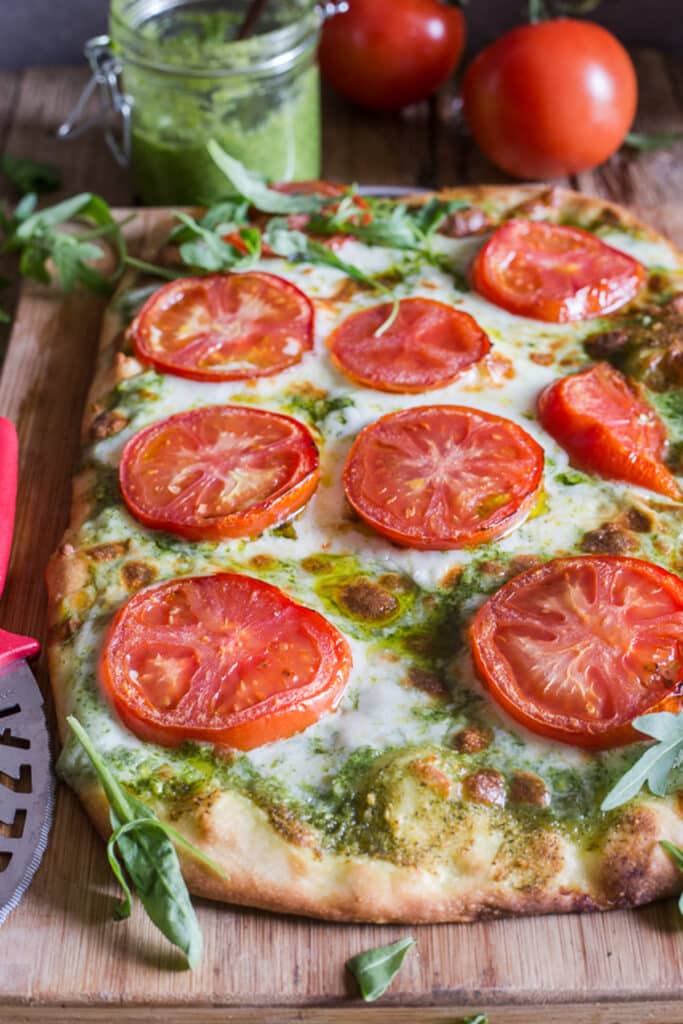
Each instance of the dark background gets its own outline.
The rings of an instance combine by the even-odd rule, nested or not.
[[[12,69],[39,64],[77,63],[82,59],[82,43],[91,36],[106,31],[108,0],[0,0],[0,69]],[[683,51],[683,0],[605,0],[590,16],[613,30],[628,45],[651,46],[663,49]],[[523,19],[526,9],[525,0],[469,0],[466,10],[469,32],[470,50],[476,50],[503,30]]]

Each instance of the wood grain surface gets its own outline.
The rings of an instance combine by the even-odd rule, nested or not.
[[[113,890],[103,848],[70,792],[60,787],[55,825],[46,857],[27,896],[0,931],[0,1021],[116,1021],[127,1024],[143,1019],[192,1024],[214,1021],[290,1024],[303,1020],[357,1024],[372,1017],[376,1022],[455,1021],[464,1013],[489,1011],[491,1024],[635,1024],[642,1021],[681,1024],[683,1012],[683,926],[674,901],[630,912],[404,928],[326,924],[199,902],[198,911],[207,946],[202,966],[190,974],[138,908],[126,924],[111,921]],[[63,301],[47,289],[30,285],[23,290],[0,384],[0,412],[17,422],[21,443],[19,510],[10,576],[0,609],[0,626],[44,637],[43,568],[67,521],[71,475],[77,459],[81,411],[95,356],[102,302],[82,293]],[[454,91],[447,90],[434,101],[409,110],[401,118],[378,118],[353,111],[331,96],[326,99],[324,174],[333,179],[413,185],[440,185],[503,180],[460,131]],[[65,171],[63,195],[88,187],[121,204],[132,199],[125,177],[111,163],[98,135],[59,145],[50,134],[74,99],[84,79],[81,71],[40,71],[0,75],[0,145],[12,153],[57,160]],[[572,182],[587,191],[625,203],[683,246],[683,145],[646,155],[621,152],[602,168]],[[683,130],[683,66],[650,52],[637,55],[643,98],[639,127],[654,130]],[[419,942],[379,1007],[363,1007],[342,964],[359,950],[396,939],[410,931]],[[141,245],[157,214],[145,213],[129,229],[133,245]],[[46,687],[43,665],[36,672]]]

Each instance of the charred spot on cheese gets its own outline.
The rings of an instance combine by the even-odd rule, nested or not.
[[[534,554],[520,554],[510,559],[509,568],[511,575],[517,575],[532,568],[539,566],[543,560],[538,556]]]
[[[399,601],[390,591],[367,578],[357,580],[341,584],[335,588],[335,598],[337,603],[348,613],[355,617],[372,622],[381,622],[393,617],[399,608]]]
[[[411,578],[395,572],[382,574],[377,581],[379,585],[393,592],[411,593],[417,590],[417,586]]]
[[[122,579],[125,587],[130,591],[136,591],[144,587],[149,585],[157,578],[158,572],[157,568],[147,563],[140,561],[131,561],[124,564],[121,570]]]
[[[551,796],[545,783],[538,775],[527,771],[515,771],[512,776],[509,788],[509,800],[513,803],[542,808],[550,806]]]
[[[85,553],[91,559],[98,562],[104,562],[113,560],[124,556],[129,551],[131,541],[127,539],[122,541],[112,542],[100,544],[86,549]]]
[[[416,665],[412,665],[403,680],[404,684],[427,694],[432,697],[445,698],[449,696],[449,692],[441,676],[434,672],[425,669]]]
[[[438,767],[436,755],[432,754],[415,760],[410,765],[410,771],[417,779],[440,797],[446,798],[451,794],[452,782],[448,775]]]
[[[525,218],[532,219],[548,219],[549,215],[563,204],[563,198],[559,189],[555,186],[551,186],[535,193],[530,197],[515,205],[506,212],[505,219]]]
[[[631,506],[623,512],[617,521],[618,525],[622,526],[626,529],[638,533],[648,533],[652,531],[654,525],[652,516],[644,510],[633,506]]]
[[[324,301],[331,303],[343,303],[353,299],[356,294],[367,290],[367,286],[361,282],[347,276],[340,281],[333,292],[329,295],[325,297]]]
[[[494,769],[481,769],[466,776],[463,781],[463,794],[466,799],[472,802],[501,807],[506,804],[506,786],[505,777],[498,771]]]
[[[532,352],[529,356],[530,360],[538,365],[545,366],[551,366],[555,362],[555,358],[553,354],[549,352]]]
[[[480,753],[488,748],[491,744],[493,740],[493,731],[487,728],[476,726],[470,726],[455,734],[452,740],[452,745],[457,752],[464,754],[475,754]]]
[[[606,522],[599,527],[584,534],[579,546],[581,551],[588,554],[624,554],[635,549],[638,545],[633,534],[619,526],[616,522]]]
[[[466,209],[458,210],[448,215],[439,227],[439,233],[451,238],[463,238],[484,233],[493,227],[493,221],[489,214],[480,208],[473,206]]]
[[[126,427],[128,423],[127,417],[117,410],[106,410],[97,414],[91,422],[89,430],[89,436],[92,441],[100,441],[105,439],[118,433]]]
[[[267,571],[274,568],[277,564],[277,560],[271,555],[264,553],[253,555],[249,560],[249,565],[254,569],[258,571]]]

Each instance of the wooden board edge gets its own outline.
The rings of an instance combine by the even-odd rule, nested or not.
[[[327,1009],[255,1007],[244,1009],[217,1006],[170,1009],[161,1007],[81,1006],[62,1006],[0,1007],[0,1024],[103,1024],[115,1017],[117,1024],[139,1024],[142,1018],[150,1024],[219,1024],[331,1024],[407,1024],[448,1024],[463,1024],[476,1018],[477,1014],[485,1014],[489,1024],[683,1024],[683,1001],[649,1001],[628,1004],[611,1002],[607,1003],[515,1005],[474,1008],[460,1005],[444,1007],[405,1007],[399,1008],[360,1006]]]

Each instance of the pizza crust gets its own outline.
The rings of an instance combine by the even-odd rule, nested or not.
[[[683,821],[678,799],[644,799],[613,813],[600,841],[589,851],[555,828],[535,832],[522,849],[510,844],[505,832],[474,812],[460,824],[455,856],[437,856],[424,864],[403,864],[357,855],[343,855],[322,851],[311,829],[275,823],[264,809],[236,791],[215,791],[180,813],[157,804],[155,811],[217,863],[226,874],[221,877],[184,852],[179,853],[190,891],[200,896],[277,911],[343,921],[406,922],[470,921],[495,916],[597,910],[640,905],[676,892],[680,887],[680,874],[658,843],[664,838],[683,846]],[[92,509],[92,482],[87,468],[74,479],[71,522],[47,569],[50,616],[49,663],[61,739],[66,740],[70,680],[77,667],[67,642],[69,623],[64,614],[64,605],[87,603],[88,559],[79,547],[79,531]],[[662,243],[662,237],[617,205],[561,189],[514,185],[448,189],[439,193],[440,198],[460,198],[493,208],[499,216],[607,216],[615,225],[637,230],[646,238]],[[83,441],[87,444],[99,422],[105,430],[106,397],[118,383],[144,369],[126,350],[117,314],[110,312],[104,318],[98,363],[83,418]],[[106,798],[101,788],[82,781],[76,783],[79,797],[100,833],[106,837],[111,832]],[[154,258],[168,227],[161,224],[143,257]],[[430,196],[421,194],[411,201],[424,204]],[[668,242],[675,259],[683,266],[683,259]],[[122,281],[121,290],[130,286],[130,276]]]

